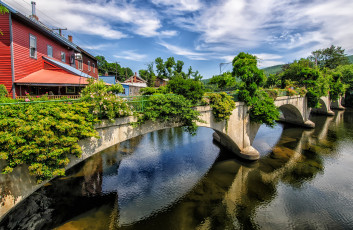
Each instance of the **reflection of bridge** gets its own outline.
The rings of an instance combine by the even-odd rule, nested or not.
[[[214,137],[219,143],[244,159],[253,160],[259,159],[259,152],[251,146],[260,125],[249,121],[248,108],[243,102],[237,102],[236,107],[231,116],[228,122],[216,122],[212,113],[212,109],[208,106],[200,106],[196,108],[201,114],[200,118],[206,122],[197,124],[200,126],[211,128],[216,131]],[[130,123],[136,120],[133,117],[118,118],[114,123],[104,122],[96,127],[101,139],[91,138],[80,141],[83,152],[82,160],[109,147],[121,142],[132,138],[141,135],[158,130],[168,128],[182,126],[177,121],[173,122],[167,122],[163,123],[150,121],[138,127],[133,127]],[[310,110],[307,105],[307,101],[306,97],[296,96],[285,96],[276,98],[275,104],[281,111],[283,115],[281,121],[306,127],[313,128],[315,124],[309,120]],[[313,112],[332,115],[332,110],[331,112],[328,98],[321,98],[322,107]]]

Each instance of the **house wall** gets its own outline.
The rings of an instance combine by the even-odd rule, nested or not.
[[[97,65],[97,61],[96,61],[93,59],[89,57],[83,53],[82,52],[83,60],[83,69],[82,71],[87,74],[88,74],[93,77],[97,79],[98,79],[98,72]],[[90,64],[91,68],[89,71],[88,66],[88,61],[90,61]],[[92,63],[96,64],[95,65],[95,69],[93,71]]]
[[[27,26],[16,20],[13,20],[13,36],[15,75],[15,80],[21,79],[32,73],[44,68],[43,67],[43,63],[42,56],[47,56],[47,45],[51,45],[53,48],[53,58],[61,62],[61,52],[65,52],[65,63],[69,65],[70,60],[70,56],[74,53],[74,51],[49,38],[37,31]],[[37,58],[31,58],[29,48],[30,34],[36,36],[37,44]]]
[[[9,93],[11,93],[12,85],[11,64],[11,58],[10,41],[10,37],[9,18],[9,14],[3,14],[5,15],[0,15],[0,28],[3,34],[4,35],[0,35],[0,84],[1,84],[5,85]]]

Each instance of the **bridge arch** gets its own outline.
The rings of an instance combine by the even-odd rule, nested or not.
[[[334,112],[330,110],[330,100],[328,96],[324,97],[321,97],[319,100],[320,108],[312,108],[311,112],[317,114],[321,114],[330,116],[334,116]]]
[[[303,115],[301,113],[298,109],[298,108],[291,104],[285,104],[279,107],[279,108],[283,115],[283,117],[284,118],[280,119],[286,122],[297,124],[302,124],[305,122],[304,119]]]

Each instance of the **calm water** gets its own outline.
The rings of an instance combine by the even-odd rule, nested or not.
[[[262,126],[257,135],[253,145],[261,154],[261,159],[253,163],[241,161],[212,142],[212,129],[199,128],[196,136],[191,136],[178,128],[154,132],[122,143],[92,157],[69,170],[66,177],[55,179],[38,190],[18,205],[2,220],[0,229],[183,229],[353,229],[353,110],[338,112],[335,117],[313,116],[312,120],[316,125],[316,130],[307,130],[289,126],[278,125],[272,129]]]

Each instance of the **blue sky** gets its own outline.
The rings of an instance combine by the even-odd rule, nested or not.
[[[311,51],[328,47],[332,44],[341,46],[345,49],[347,54],[353,54],[353,0],[347,0],[173,0],[47,0],[36,0],[37,14],[41,22],[56,27],[63,27],[69,29],[63,33],[73,35],[74,42],[94,55],[104,55],[109,62],[118,62],[123,66],[129,66],[134,72],[147,68],[147,64],[153,61],[156,57],[161,57],[165,60],[172,55],[177,60],[184,61],[184,72],[190,66],[199,71],[205,80],[220,72],[219,64],[230,62],[238,53],[243,51],[256,55],[259,59],[259,68],[291,62],[296,59],[309,56]],[[2,0],[22,12],[29,15],[31,11],[30,0]],[[231,64],[223,66],[222,70],[231,70]]]

